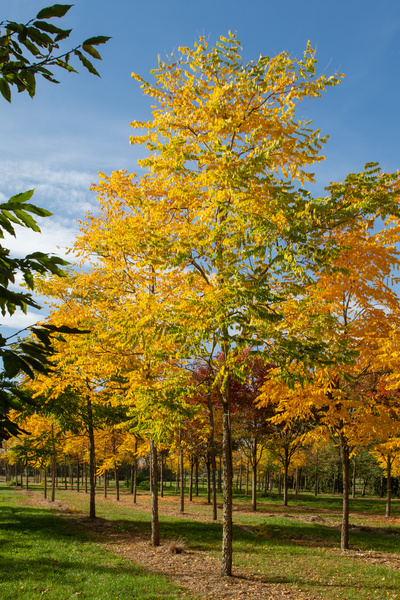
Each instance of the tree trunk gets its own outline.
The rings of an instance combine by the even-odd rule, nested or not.
[[[152,499],[151,514],[152,517],[151,522],[151,544],[154,546],[160,546],[159,526],[158,503],[158,493],[157,460],[157,451],[153,439],[150,437],[150,460],[151,482],[151,495]]]
[[[361,496],[364,497],[366,492],[366,488],[368,480],[368,477],[364,477],[363,480],[363,487]]]
[[[286,506],[288,505],[288,480],[289,458],[289,451],[287,447],[285,447],[284,450],[284,483],[283,481],[284,487],[284,492],[283,505]]]
[[[390,518],[391,514],[391,499],[392,493],[391,486],[392,480],[391,473],[391,469],[392,461],[390,456],[388,456],[387,459],[387,495],[386,508],[386,512],[385,516]]]
[[[66,491],[68,486],[67,479],[67,470],[66,461],[66,457],[64,454],[64,488]]]
[[[222,553],[221,576],[232,576],[233,534],[232,511],[232,451],[231,428],[229,376],[228,376],[223,396],[223,439],[222,443],[223,463],[223,523],[222,546]]]
[[[164,468],[165,462],[163,450],[160,454],[160,497],[163,497],[164,495]]]
[[[179,487],[179,478],[180,474],[179,465],[179,458],[177,461],[176,482],[175,480],[175,495],[177,495]]]
[[[257,441],[255,438],[253,442],[252,453],[252,472],[253,470],[252,477],[252,509],[254,512],[257,511],[257,492],[256,488],[257,474]]]
[[[207,456],[206,462],[207,482],[207,504],[211,504],[211,469],[210,458],[208,454]]]
[[[78,457],[77,464],[77,492],[81,491],[80,490],[80,464],[79,459]]]
[[[47,466],[45,466],[44,469],[44,499],[47,499]]]
[[[107,498],[108,477],[108,471],[106,470],[104,470],[103,475],[103,482],[104,498]]]
[[[197,498],[199,495],[199,464],[198,457],[196,457],[195,462],[195,494]]]
[[[88,429],[89,445],[89,469],[90,491],[90,501],[89,518],[96,518],[95,499],[95,489],[96,485],[95,474],[95,443],[93,421],[93,417],[92,404],[90,399],[88,395],[87,400]]]
[[[345,437],[342,431],[340,433],[340,445],[342,461],[343,475],[343,507],[341,533],[341,549],[346,551],[349,547],[349,506],[350,484],[350,469],[349,448]]]
[[[190,462],[190,469],[189,488],[189,501],[192,502],[193,498],[193,480],[194,464],[194,460],[193,455],[191,455]]]
[[[29,477],[28,464],[26,464],[26,483],[25,488],[27,492],[29,489]]]
[[[184,512],[184,467],[183,448],[181,444],[180,447],[180,513],[183,514]]]
[[[115,480],[116,492],[116,500],[119,501],[120,499],[120,494],[119,475],[119,470],[117,464],[114,469]]]
[[[296,466],[295,479],[295,493],[296,499],[298,498],[299,490],[299,470],[298,466]]]
[[[53,456],[52,461],[52,479],[51,498],[51,502],[54,502],[55,500],[56,479],[56,458],[57,457]]]

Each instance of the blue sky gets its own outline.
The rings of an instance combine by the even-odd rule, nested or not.
[[[192,46],[201,34],[212,44],[231,29],[242,43],[244,60],[257,59],[260,54],[274,55],[284,50],[294,57],[300,57],[309,39],[317,52],[319,73],[343,72],[346,77],[341,85],[328,91],[321,99],[303,104],[299,113],[313,120],[314,126],[330,136],[324,152],[326,160],[316,168],[318,182],[314,191],[323,194],[323,188],[331,181],[341,181],[348,173],[362,170],[364,162],[377,161],[388,173],[400,168],[399,144],[400,50],[400,0],[338,0],[334,3],[321,0],[289,0],[280,3],[263,0],[203,0],[199,3],[188,0],[107,0],[77,0],[65,18],[54,23],[73,30],[65,50],[93,35],[110,35],[112,39],[100,49],[104,62],[96,64],[101,76],[101,80],[81,70],[79,75],[59,73],[60,86],[39,80],[35,99],[14,92],[11,106],[1,99],[0,201],[15,193],[35,187],[34,203],[52,210],[54,217],[41,221],[42,235],[22,231],[16,242],[7,240],[14,254],[24,255],[36,249],[63,254],[63,246],[71,244],[78,229],[76,219],[83,219],[87,211],[96,209],[96,195],[89,190],[90,183],[98,180],[97,171],[108,173],[121,169],[137,172],[137,161],[143,150],[129,145],[130,121],[150,118],[149,102],[141,93],[139,85],[130,76],[134,71],[147,78],[151,68],[156,67],[158,54],[162,57],[181,46]],[[26,22],[51,1],[33,0],[2,0],[0,19]],[[12,327],[19,327],[33,322],[38,316],[15,315]],[[1,319],[1,324],[12,324],[6,319]]]

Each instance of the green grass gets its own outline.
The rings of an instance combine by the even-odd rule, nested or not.
[[[0,600],[37,600],[41,598],[48,600],[61,600],[75,598],[90,600],[175,600],[184,598],[178,587],[169,582],[163,577],[150,573],[129,561],[121,558],[90,541],[84,532],[74,531],[70,522],[64,520],[48,510],[23,506],[23,493],[0,486]]]
[[[303,495],[286,507],[281,506],[279,498],[260,498],[259,504],[260,512],[254,513],[244,511],[250,506],[249,499],[235,497],[234,526],[234,568],[260,575],[268,582],[281,583],[295,596],[297,590],[328,600],[389,600],[400,599],[400,571],[392,568],[394,563],[400,569],[400,529],[397,519],[384,519],[384,500],[372,498],[357,498],[352,501],[351,523],[371,527],[367,532],[357,528],[350,532],[350,553],[339,551],[340,533],[338,527],[341,509],[340,497]],[[194,516],[203,515],[204,521],[179,517],[179,502],[168,497],[160,500],[160,506],[166,503],[177,516],[161,516],[160,523],[162,541],[179,536],[184,538],[191,549],[204,551],[219,557],[221,549],[221,523],[210,522],[211,507],[201,503],[185,503],[185,511]],[[112,494],[105,500],[100,489],[96,499],[98,516],[111,521],[121,530],[141,534],[150,539],[150,514],[145,510],[149,505],[149,497],[142,491],[138,498],[138,507],[130,504],[116,503]],[[55,498],[87,513],[88,509],[88,495],[59,489]],[[322,516],[327,522],[312,522],[305,520],[314,515]],[[394,500],[394,513],[399,514],[399,500]],[[111,569],[111,561],[106,559],[107,568]],[[87,540],[81,548],[90,548]],[[165,594],[162,598],[174,598]],[[244,525],[252,531],[243,530]],[[86,560],[83,553],[80,560]]]

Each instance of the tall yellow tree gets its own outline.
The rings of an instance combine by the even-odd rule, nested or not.
[[[160,295],[148,293],[146,310],[156,316],[157,330],[175,337],[179,357],[187,360],[208,355],[213,348],[214,388],[220,393],[223,409],[224,501],[222,575],[232,575],[232,471],[230,378],[244,376],[237,364],[237,352],[246,347],[268,349],[270,360],[287,369],[291,362],[303,356],[311,363],[325,359],[326,347],[314,333],[327,318],[325,312],[313,312],[311,298],[304,292],[313,275],[337,255],[338,240],[329,236],[329,231],[344,221],[354,220],[358,214],[369,214],[383,205],[391,206],[393,178],[381,176],[379,185],[371,186],[369,171],[352,178],[353,194],[345,194],[333,187],[326,198],[314,200],[301,186],[314,178],[309,166],[323,158],[320,153],[324,138],[310,127],[310,122],[299,117],[299,103],[318,97],[340,81],[340,76],[317,76],[314,52],[308,44],[302,59],[291,59],[285,52],[273,57],[262,56],[255,62],[243,64],[239,43],[231,33],[210,49],[202,37],[193,49],[181,48],[178,57],[170,57],[153,71],[154,84],[134,75],[154,103],[152,121],[132,123],[138,131],[131,143],[146,144],[149,156],[138,163],[147,170],[141,178],[118,171],[109,177],[103,176],[97,188],[103,212],[101,219],[93,218],[86,233],[96,240],[99,250],[113,258],[115,248],[123,249],[129,244],[128,258],[134,254],[136,279],[150,272],[157,272],[157,286],[169,291]],[[308,315],[301,330],[292,333],[283,306],[295,298]],[[364,186],[369,188],[369,194],[354,193]],[[106,248],[113,235],[113,249]],[[222,353],[222,361],[217,360],[217,353]]]

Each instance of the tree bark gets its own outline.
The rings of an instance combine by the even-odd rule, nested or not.
[[[385,516],[390,518],[391,514],[391,498],[392,494],[391,485],[392,484],[391,469],[392,462],[390,456],[388,456],[387,459],[387,492],[386,511]]]
[[[211,504],[211,464],[210,457],[211,456],[207,455],[206,462],[207,482],[207,504]]]
[[[193,478],[194,466],[194,462],[193,455],[191,455],[190,462],[190,469],[189,488],[189,501],[192,502],[193,498]]]
[[[87,423],[89,442],[89,470],[90,492],[90,497],[89,501],[90,505],[89,513],[89,517],[93,519],[96,518],[95,499],[95,489],[96,485],[95,476],[95,443],[93,421],[93,417],[92,404],[89,396],[87,396],[87,413],[88,419]]]
[[[160,497],[163,497],[164,495],[164,468],[165,462],[163,450],[160,454]]]
[[[222,553],[221,576],[232,576],[233,536],[232,509],[232,452],[230,402],[229,375],[223,395],[223,439],[222,443],[223,463],[223,523],[222,546]]]
[[[288,480],[289,458],[289,451],[287,447],[285,447],[284,450],[284,498],[283,505],[286,506],[288,505]]]
[[[51,502],[54,502],[55,500],[56,479],[56,458],[53,454],[52,465],[52,479],[51,498]]]
[[[253,470],[252,477],[252,509],[254,512],[257,511],[257,491],[256,487],[257,477],[257,441],[258,440],[254,439],[252,449],[252,472]]]
[[[184,467],[183,448],[181,444],[180,447],[180,513],[183,514],[184,512]],[[180,437],[181,439],[181,435],[180,433]]]
[[[198,457],[196,457],[195,462],[195,494],[197,498],[199,495],[199,464]]]
[[[342,431],[340,431],[340,445],[342,461],[343,477],[343,506],[341,532],[341,549],[346,551],[349,547],[349,506],[350,484],[350,468],[349,449],[346,438]]]
[[[150,437],[150,460],[151,482],[151,495],[152,499],[151,514],[152,517],[151,522],[151,544],[154,546],[159,546],[160,544],[159,526],[158,503],[158,498],[157,455],[157,451],[153,439]]]

